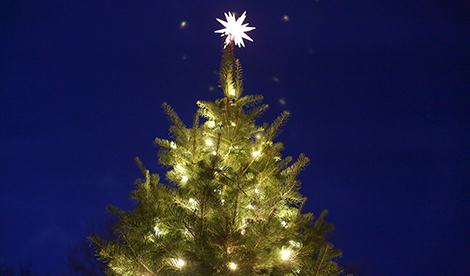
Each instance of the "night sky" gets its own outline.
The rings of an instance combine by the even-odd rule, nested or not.
[[[134,202],[129,199],[134,180],[141,177],[133,158],[139,156],[146,167],[164,177],[165,168],[157,162],[158,147],[153,144],[154,137],[167,138],[170,124],[160,105],[167,101],[189,126],[197,109],[196,100],[214,100],[223,96],[217,84],[223,38],[213,32],[223,27],[214,18],[224,19],[224,12],[248,13],[246,22],[257,29],[247,33],[255,42],[245,41],[246,48],[234,50],[243,65],[245,94],[262,94],[271,108],[257,123],[270,122],[285,109],[293,114],[277,140],[285,144],[284,156],[305,153],[312,161],[301,175],[302,194],[308,198],[306,211],[319,215],[322,210],[329,209],[327,220],[335,225],[336,231],[330,239],[344,253],[340,263],[366,267],[371,275],[467,275],[470,268],[470,193],[470,125],[470,4],[466,1],[423,0],[411,1],[348,1],[344,0],[292,1],[87,1],[7,1],[0,2],[0,262],[14,264],[31,260],[34,268],[42,272],[63,272],[67,246],[86,239],[90,226],[108,218],[107,204],[132,210]]]

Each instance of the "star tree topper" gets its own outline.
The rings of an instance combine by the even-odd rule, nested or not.
[[[225,28],[224,29],[216,30],[215,33],[222,33],[221,37],[222,36],[227,35],[225,42],[224,48],[232,42],[239,47],[245,47],[244,43],[243,38],[248,40],[253,41],[249,36],[244,33],[252,30],[256,27],[247,27],[248,23],[242,24],[246,17],[246,11],[235,21],[235,16],[230,12],[224,13],[227,21],[224,21],[220,19],[216,18],[216,20],[222,24]]]

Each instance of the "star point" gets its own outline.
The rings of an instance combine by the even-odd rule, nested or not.
[[[242,24],[246,17],[246,11],[235,21],[235,15],[230,12],[224,13],[226,21],[217,18],[215,19],[225,27],[224,29],[216,30],[215,33],[221,33],[221,36],[226,36],[224,48],[228,45],[233,42],[236,46],[241,47],[241,46],[245,47],[243,39],[246,39],[250,41],[254,41],[244,32],[252,31],[256,27],[248,27],[248,23]]]

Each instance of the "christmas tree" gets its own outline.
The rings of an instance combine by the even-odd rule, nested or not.
[[[218,31],[226,37],[220,72],[220,85],[225,96],[213,102],[199,100],[192,127],[188,128],[168,104],[162,104],[173,124],[169,129],[173,136],[171,140],[157,138],[155,142],[160,146],[159,161],[170,168],[166,175],[169,184],[162,184],[158,175],[152,174],[136,159],[145,178],[136,181],[137,188],[130,195],[138,202],[134,211],[124,211],[109,205],[108,210],[120,217],[115,229],[120,238],[108,242],[95,235],[90,236],[97,248],[97,256],[109,266],[106,273],[110,275],[340,275],[342,270],[333,259],[341,255],[341,251],[334,248],[326,239],[326,233],[334,227],[324,221],[326,210],[315,220],[311,213],[301,214],[302,208],[306,200],[299,192],[300,186],[298,175],[310,161],[302,153],[294,163],[291,157],[281,158],[282,143],[273,141],[289,115],[287,111],[283,113],[271,124],[256,125],[255,120],[269,107],[261,103],[262,95],[243,95],[242,70],[239,60],[234,57],[234,45],[244,46],[243,39],[252,40],[244,33],[255,28],[243,24],[245,13],[237,19],[229,12],[225,21],[218,19],[226,28]]]

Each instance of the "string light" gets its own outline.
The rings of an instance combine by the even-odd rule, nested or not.
[[[197,202],[192,198],[191,197],[188,201],[189,203],[194,204]]]
[[[230,124],[235,127],[237,125],[233,122]]]
[[[187,182],[188,181],[188,177],[185,175],[183,175],[181,181],[183,182]]]
[[[300,242],[296,242],[292,240],[290,240],[289,243],[294,247],[298,248],[302,245],[301,244]]]
[[[175,265],[181,268],[182,267],[185,265],[185,261],[183,259],[177,258],[179,259],[174,259],[173,261]]]
[[[255,151],[254,153],[253,151],[253,156],[256,157],[260,154],[260,151]]]
[[[281,224],[284,228],[285,227],[287,223],[284,221],[282,221]]]
[[[157,227],[159,226],[155,226],[154,229],[155,233],[157,236],[163,234],[163,232]]]
[[[214,128],[216,126],[215,121],[208,121],[207,124],[209,128]]]
[[[235,89],[231,89],[233,90],[230,90],[230,95],[233,96],[237,93],[236,92]]]
[[[291,254],[290,250],[284,249],[281,252],[281,259],[284,260],[288,260],[290,258],[290,254]]]
[[[229,268],[233,270],[237,269],[237,265],[235,263],[231,262],[230,264],[229,262]]]
[[[213,155],[217,155],[217,152],[215,151],[212,152]]]
[[[176,148],[176,143],[172,141],[170,143],[170,147],[174,149]]]
[[[207,146],[212,146],[213,144],[211,140],[206,140],[206,142],[205,142]]]

